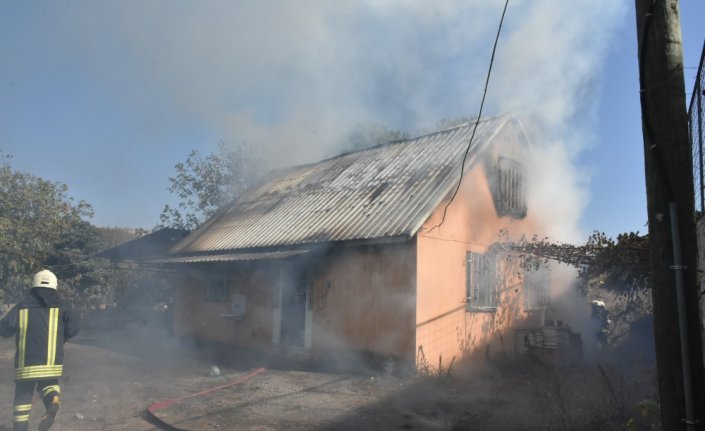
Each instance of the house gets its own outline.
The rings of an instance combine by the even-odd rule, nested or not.
[[[138,262],[155,257],[162,256],[175,244],[186,236],[190,232],[183,229],[167,228],[163,228],[136,238],[132,239],[100,252],[96,256],[116,262]]]
[[[546,295],[546,282],[527,289],[529,277],[521,277],[515,266],[490,250],[501,231],[513,237],[536,231],[527,196],[526,162],[531,147],[517,117],[505,115],[341,155],[319,162],[272,173],[175,245],[159,262],[180,268],[174,301],[173,331],[176,335],[266,350],[277,349],[311,355],[340,351],[364,352],[405,361],[446,365],[462,355],[492,347],[511,349],[511,329],[541,307]]]

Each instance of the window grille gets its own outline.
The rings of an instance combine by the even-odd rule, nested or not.
[[[207,285],[203,288],[203,300],[210,302],[224,302],[228,299],[229,288],[228,284],[227,279],[223,278],[210,278]]]
[[[499,216],[509,216],[517,218],[522,218],[526,216],[527,208],[525,186],[525,175],[523,166],[518,162],[509,158],[504,157],[500,157],[497,162],[496,169],[495,204],[497,212]]]
[[[499,261],[495,254],[488,253],[484,254],[468,252],[466,256],[466,274],[467,304],[469,310],[478,311],[495,311],[499,301],[498,294],[499,274],[498,267]]]

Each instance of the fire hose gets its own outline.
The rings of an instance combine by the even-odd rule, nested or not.
[[[158,411],[167,408],[176,403],[189,399],[209,394],[247,381],[259,374],[265,371],[265,368],[258,368],[244,375],[240,376],[231,382],[198,392],[177,398],[161,400],[150,405],[146,410],[147,415],[154,421],[169,430],[178,431],[189,431],[170,424],[159,418],[156,413]]]

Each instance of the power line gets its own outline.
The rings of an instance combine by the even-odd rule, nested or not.
[[[478,126],[480,122],[492,69],[496,50],[506,12],[508,6],[509,0],[506,0],[502,13],[492,51],[480,106],[475,124],[470,138],[464,154],[461,166],[460,175],[455,189],[450,199],[445,205],[442,218],[439,223],[428,230],[429,233],[442,225],[445,220],[448,208],[455,198],[459,190],[462,180],[466,162]]]

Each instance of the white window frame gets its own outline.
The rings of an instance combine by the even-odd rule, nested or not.
[[[499,304],[499,285],[500,283],[499,260],[497,255],[493,253],[486,253],[466,252],[466,279],[467,311],[495,312]]]

